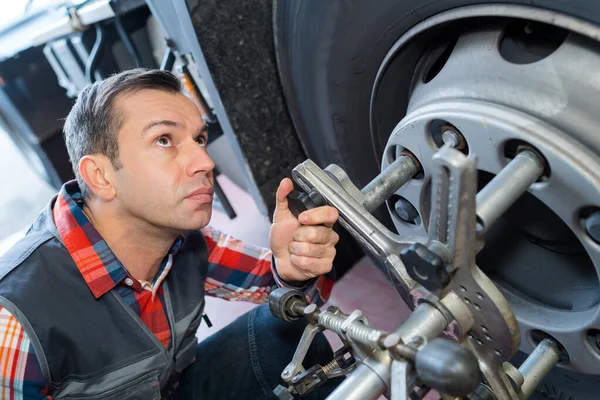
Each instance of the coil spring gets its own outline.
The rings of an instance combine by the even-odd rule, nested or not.
[[[327,375],[328,375],[333,371],[338,368],[339,368],[339,364],[338,364],[337,360],[333,360],[322,368],[323,372]]]
[[[365,325],[360,322],[354,322],[349,325],[345,334],[342,330],[342,325],[346,318],[332,314],[331,312],[324,312],[319,317],[319,323],[324,327],[342,336],[346,336],[350,340],[369,346],[376,346],[370,335],[374,333],[378,333],[378,331]]]

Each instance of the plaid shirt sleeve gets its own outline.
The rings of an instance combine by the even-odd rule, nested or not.
[[[48,386],[42,374],[40,366],[30,341],[23,327],[10,312],[0,306],[0,399],[22,400],[51,399],[48,394]]]
[[[246,244],[211,227],[201,229],[208,245],[208,259],[209,263],[205,289],[207,295],[221,298],[232,301],[248,301],[256,303],[262,303],[266,301],[270,292],[277,287],[291,287],[279,278],[269,249],[259,247]],[[334,282],[327,276],[322,276],[301,287],[293,287],[303,290],[309,300],[319,305],[323,304],[329,296]]]

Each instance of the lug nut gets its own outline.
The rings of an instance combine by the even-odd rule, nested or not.
[[[395,210],[399,218],[404,221],[410,223],[414,223],[416,219],[419,215],[418,212],[412,204],[404,198],[400,198],[394,205]]]
[[[441,139],[443,144],[448,145],[458,150],[464,151],[467,147],[466,141],[463,135],[457,130],[452,126],[447,124],[442,127],[442,135]]]
[[[598,243],[600,243],[600,209],[589,216],[585,223],[586,231],[591,238]]]
[[[459,142],[458,134],[455,132],[449,130],[445,130],[442,135],[442,139],[443,143],[455,148],[458,146]]]

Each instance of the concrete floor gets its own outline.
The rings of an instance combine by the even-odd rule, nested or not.
[[[5,132],[0,129],[0,241],[8,241],[10,237],[24,230],[33,220],[54,194],[54,190],[33,171],[27,164],[25,159]]]

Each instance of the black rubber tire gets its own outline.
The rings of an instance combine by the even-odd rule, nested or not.
[[[309,156],[322,167],[332,163],[340,165],[358,186],[366,185],[379,171],[378,156],[371,137],[369,116],[371,92],[376,75],[383,59],[395,41],[417,23],[436,14],[461,6],[494,3],[516,4],[552,10],[600,25],[600,2],[593,0],[562,1],[558,0],[437,0],[379,0],[375,2],[367,0],[332,1],[312,0],[274,0],[274,18],[276,54],[283,88],[289,110],[300,139]],[[555,368],[532,399],[592,400],[598,397],[597,392],[600,388],[599,377],[580,374]],[[519,353],[516,358],[525,356]]]

